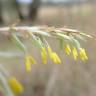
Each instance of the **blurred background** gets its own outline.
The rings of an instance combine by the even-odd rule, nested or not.
[[[82,46],[82,47],[86,48],[87,53],[89,58],[89,60],[85,62],[79,61],[81,60],[75,61],[74,61],[72,56],[69,56],[69,57],[65,55],[64,51],[60,51],[58,43],[58,41],[56,40],[51,39],[47,38],[48,42],[52,46],[53,50],[57,52],[61,58],[62,60],[62,64],[58,65],[53,64],[48,57],[48,63],[47,65],[43,65],[41,59],[39,50],[34,47],[35,46],[30,47],[31,46],[28,41],[24,41],[24,42],[29,48],[31,52],[38,62],[38,64],[34,65],[32,65],[32,69],[31,73],[26,73],[24,63],[24,58],[22,58],[22,52],[16,49],[16,48],[8,39],[1,35],[0,36],[0,63],[12,74],[10,75],[15,75],[22,83],[24,85],[25,89],[24,93],[19,96],[96,96],[96,45],[94,40],[89,40],[85,42],[81,42]],[[90,33],[95,35],[96,33],[96,20],[96,0],[0,0],[0,26],[8,26],[13,23],[16,22],[19,18],[20,22],[18,25],[27,25],[31,26],[36,25],[44,25],[60,27],[67,26],[67,27],[77,29],[83,32],[85,32]],[[16,54],[15,58],[12,53]]]

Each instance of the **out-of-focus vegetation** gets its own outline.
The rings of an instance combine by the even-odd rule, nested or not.
[[[39,96],[47,96],[45,95],[52,96],[96,96],[96,61],[95,57],[96,49],[95,40],[89,40],[85,43],[80,42],[86,49],[88,52],[88,57],[89,57],[88,61],[84,62],[79,61],[75,61],[70,57],[66,57],[64,52],[61,52],[58,47],[57,41],[52,39],[47,38],[48,41],[52,47],[60,56],[63,62],[59,65],[55,65],[53,64],[49,60],[47,65],[42,65],[42,63],[39,55],[39,51],[35,47],[31,48],[31,50],[30,47],[31,45],[26,41],[27,42],[23,42],[28,45],[30,50],[34,55],[37,59],[39,63],[35,65],[32,65],[32,69],[30,74],[25,72],[25,68],[23,65],[24,63],[22,57],[21,58],[22,53],[13,46],[8,40],[8,38],[3,37],[5,36],[0,36],[0,45],[1,43],[0,52],[0,62],[11,74],[15,76],[21,81],[25,88],[25,90],[22,96],[32,96],[30,95]],[[65,26],[83,31],[83,32],[87,32],[95,35],[96,27],[96,21],[95,23],[96,14],[95,9],[96,11],[96,0],[86,0],[86,2],[79,3],[81,2],[78,0],[80,2],[75,2],[76,0],[75,1],[71,3],[53,4],[52,3],[42,5],[39,9],[37,17],[35,20],[35,24],[40,25],[58,26]],[[8,16],[9,12],[10,11],[6,11],[8,12],[2,13],[6,15],[2,16],[1,15],[3,22],[8,23],[12,20],[11,22],[13,22],[17,20],[19,15],[13,15],[16,14],[12,12],[9,17],[16,16],[17,16],[16,19],[8,18],[8,22],[5,18],[5,16]],[[15,58],[8,58],[9,53],[11,56],[10,52],[16,52],[17,57]],[[6,59],[5,59],[2,53],[7,52]],[[11,7],[10,10],[14,10],[14,7]],[[23,18],[26,18],[25,14]],[[29,23],[27,22],[28,25],[30,22],[29,20]],[[26,11],[24,14],[27,13]],[[3,3],[6,4],[8,3]]]
[[[28,20],[34,21],[34,20],[37,16],[37,12],[39,7],[41,4],[41,0],[0,0],[0,22],[3,23],[7,23],[5,24],[11,23],[16,21],[14,20],[19,20],[17,19],[23,20],[30,19]]]

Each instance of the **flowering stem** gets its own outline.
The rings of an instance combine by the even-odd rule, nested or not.
[[[34,34],[40,34],[48,36],[48,35],[51,36],[49,35],[57,32],[58,33],[60,33],[71,34],[71,33],[80,35],[85,36],[91,38],[94,36],[95,38],[96,36],[92,34],[90,35],[83,33],[77,30],[72,29],[63,27],[61,28],[56,28],[53,30],[54,32],[52,32],[49,30],[47,29],[51,29],[51,27],[37,26],[20,26],[16,27],[12,26],[14,27],[1,27],[0,29],[0,33],[5,34],[3,35],[8,35],[9,34],[10,36],[10,31],[12,30],[16,30],[18,32],[22,33],[23,32],[24,33],[30,31]],[[48,31],[49,34],[47,34]],[[46,35],[45,33],[46,31]]]

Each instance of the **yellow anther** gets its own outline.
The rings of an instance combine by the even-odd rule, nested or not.
[[[80,48],[80,54],[79,52],[81,60],[86,61],[84,60],[88,60],[88,57],[87,56],[84,48]]]
[[[26,57],[25,60],[25,67],[27,72],[31,71],[31,63],[28,57]]]
[[[70,55],[71,53],[71,49],[69,44],[68,43],[65,47],[65,51],[67,55]]]
[[[47,53],[45,48],[44,46],[41,50],[41,55],[43,64],[47,64]]]
[[[50,46],[48,46],[48,52],[51,60],[56,64],[60,64],[61,62],[61,61],[58,55],[54,52],[52,50]]]
[[[32,56],[28,55],[30,56],[26,56],[25,59],[25,66],[26,64],[25,68],[26,66],[26,70],[27,72],[31,71],[31,64],[35,64],[37,62],[35,60]]]
[[[52,54],[52,50],[50,46],[48,46],[48,50],[49,56]]]
[[[22,85],[15,77],[11,77],[10,79],[9,77],[8,83],[11,89],[15,94],[22,93],[24,89]]]
[[[72,53],[73,53],[74,60],[77,60],[78,54],[77,50],[74,46]]]
[[[61,62],[61,61],[58,55],[54,52],[51,54],[51,57],[52,61],[56,64],[60,64]]]

